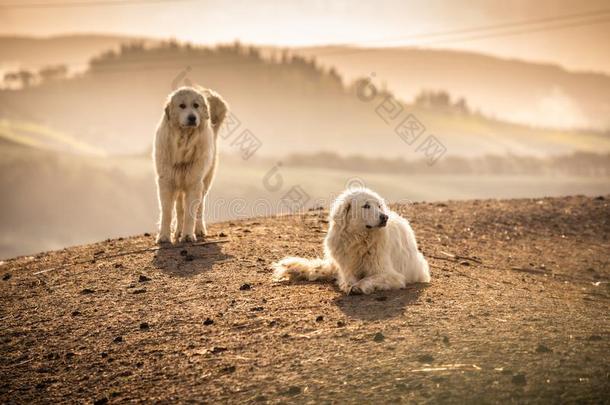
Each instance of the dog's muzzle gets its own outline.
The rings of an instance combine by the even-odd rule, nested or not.
[[[381,227],[385,227],[387,224],[389,218],[388,215],[384,214],[383,213],[380,217],[380,221],[378,226]]]
[[[197,118],[196,116],[191,114],[187,118],[187,122],[186,126],[197,126]]]

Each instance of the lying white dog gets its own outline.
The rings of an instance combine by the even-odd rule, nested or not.
[[[418,249],[414,233],[408,221],[388,209],[383,199],[373,191],[366,189],[354,190],[346,190],[335,201],[330,213],[330,226],[324,242],[325,258],[312,260],[295,257],[288,257],[275,264],[274,281],[303,279],[308,280],[335,280],[342,291],[346,293],[361,293],[368,294],[376,290],[400,289],[409,283],[430,281],[429,265]]]
[[[161,214],[159,234],[157,239],[158,243],[171,242],[171,230],[172,214],[175,204],[176,216],[176,239],[182,241],[196,241],[196,236],[205,237],[206,229],[203,213],[205,195],[209,190],[216,170],[218,158],[217,135],[220,127],[227,113],[227,105],[219,95],[212,90],[183,87],[169,95],[162,118],[157,128],[153,153],[157,177],[158,195]]]

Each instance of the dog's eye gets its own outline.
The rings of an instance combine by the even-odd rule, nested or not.
[[[371,206],[367,203],[362,207],[365,209],[369,209],[370,207]]]
[[[182,109],[185,109],[186,107],[187,106],[183,103],[178,106]]]
[[[195,109],[199,108],[199,104],[195,103],[194,102],[193,106]]]

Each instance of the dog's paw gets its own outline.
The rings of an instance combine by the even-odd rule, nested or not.
[[[157,236],[156,243],[161,244],[171,243],[171,239],[170,235],[166,234],[160,234]]]
[[[351,286],[350,295],[354,295],[369,294],[373,292],[375,288],[368,283],[364,283],[361,281],[358,282]]]
[[[354,285],[349,288],[348,295],[361,295],[364,293],[361,288],[358,285]]]
[[[343,282],[338,284],[339,289],[343,292],[348,295],[350,295],[352,290],[352,285],[349,284],[345,282]]]
[[[207,231],[206,227],[204,223],[198,221],[196,224],[195,229],[195,235],[198,237],[205,238],[207,235]]]
[[[194,233],[190,234],[187,234],[183,235],[179,238],[179,242],[183,243],[190,242],[196,242],[197,239]]]

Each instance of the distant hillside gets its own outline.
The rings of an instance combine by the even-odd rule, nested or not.
[[[610,177],[610,153],[604,155],[600,154],[579,152],[574,154],[542,158],[537,158],[530,156],[506,155],[487,155],[475,158],[449,157],[440,160],[431,166],[424,158],[414,161],[407,161],[403,159],[367,158],[360,155],[349,156],[345,157],[333,152],[325,152],[312,155],[302,154],[293,154],[282,160],[288,166],[295,167],[320,168],[369,173],[383,173],[406,176],[410,174],[465,175],[549,175],[554,176],[563,175],[599,177]]]
[[[284,159],[254,157],[247,161],[232,155],[221,155],[219,171],[207,202],[206,219],[210,223],[249,217],[260,217],[294,210],[286,202],[290,192],[302,190],[302,209],[327,207],[339,191],[349,186],[363,184],[378,191],[389,201],[434,201],[452,199],[556,196],[568,194],[598,195],[610,193],[610,160],[608,156],[584,154],[554,159],[540,159],[512,156],[488,156],[475,159],[447,157],[431,167],[424,161],[408,162],[401,159],[375,159],[352,156],[344,158],[335,154],[289,156]],[[113,156],[99,156],[66,146],[28,143],[26,136],[9,138],[3,136],[0,127],[0,259],[13,256],[154,230],[158,214],[153,168],[150,156],[117,157]]]
[[[0,36],[0,66],[21,66],[25,68],[36,70],[47,65],[66,64],[75,66],[82,69],[86,67],[87,62],[95,55],[110,49],[116,49],[122,44],[137,40],[142,41],[138,38],[118,35],[84,35],[69,35],[55,36],[46,38],[15,36]],[[150,40],[151,43],[156,41]]]
[[[336,151],[344,155],[355,154],[416,159],[423,155],[418,148],[430,134],[436,136],[446,149],[446,155],[474,156],[509,153],[527,155],[565,154],[580,150],[598,152],[610,151],[610,136],[603,132],[538,129],[494,120],[467,109],[437,108],[402,103],[403,114],[391,122],[380,111],[379,104],[392,93],[380,89],[376,97],[368,101],[359,96],[358,84],[347,82],[333,69],[322,68],[314,60],[282,53],[265,58],[258,49],[235,44],[210,48],[181,45],[171,42],[152,47],[137,45],[123,46],[119,52],[106,52],[93,60],[88,71],[71,79],[49,81],[29,88],[0,91],[0,116],[16,121],[41,122],[95,147],[113,153],[140,153],[149,149],[155,127],[159,119],[167,93],[179,85],[195,83],[215,88],[228,100],[239,126],[232,135],[227,133],[221,147],[227,152],[240,152],[235,138],[246,129],[259,139],[262,145],[258,153],[264,156],[282,156],[289,153]],[[400,121],[412,113],[426,129],[416,144],[404,142],[395,130]]]
[[[81,141],[51,128],[46,127],[42,125],[28,122],[13,121],[5,119],[0,119],[0,141],[6,143],[15,145],[28,146],[45,150],[54,150],[68,152],[98,155],[103,155],[104,152]]]
[[[57,249],[70,245],[89,242],[123,233],[132,233],[149,228],[154,224],[156,207],[151,171],[139,171],[131,165],[126,172],[118,168],[120,162],[112,162],[100,157],[59,152],[17,140],[8,140],[0,135],[0,187],[2,191],[0,217],[0,257],[33,252],[42,249]]]
[[[604,129],[610,128],[610,76],[604,74],[568,71],[556,65],[544,64],[495,57],[471,52],[407,48],[388,48],[368,49],[340,46],[297,48],[296,53],[310,57],[314,56],[326,66],[334,66],[349,80],[375,73],[378,83],[385,83],[390,90],[405,100],[412,100],[421,89],[444,89],[455,95],[465,97],[472,106],[486,114],[507,120],[530,123],[542,126],[563,127],[582,127],[593,126]]]
[[[306,56],[314,56],[326,66],[334,66],[347,81],[375,73],[379,85],[383,83],[400,98],[410,101],[423,89],[444,89],[457,96],[465,97],[474,107],[487,115],[510,121],[554,127],[594,127],[605,129],[610,128],[610,76],[605,74],[569,71],[555,65],[501,58],[465,51],[423,49],[415,48],[380,48],[370,49],[341,46],[297,48],[293,51]],[[36,70],[44,66],[64,63],[83,69],[90,58],[110,49],[117,49],[121,44],[142,41],[152,44],[159,40],[120,36],[98,35],[67,35],[47,38],[23,37],[0,37],[0,70],[19,65]],[[272,47],[265,47],[266,52],[277,53],[282,50]]]

